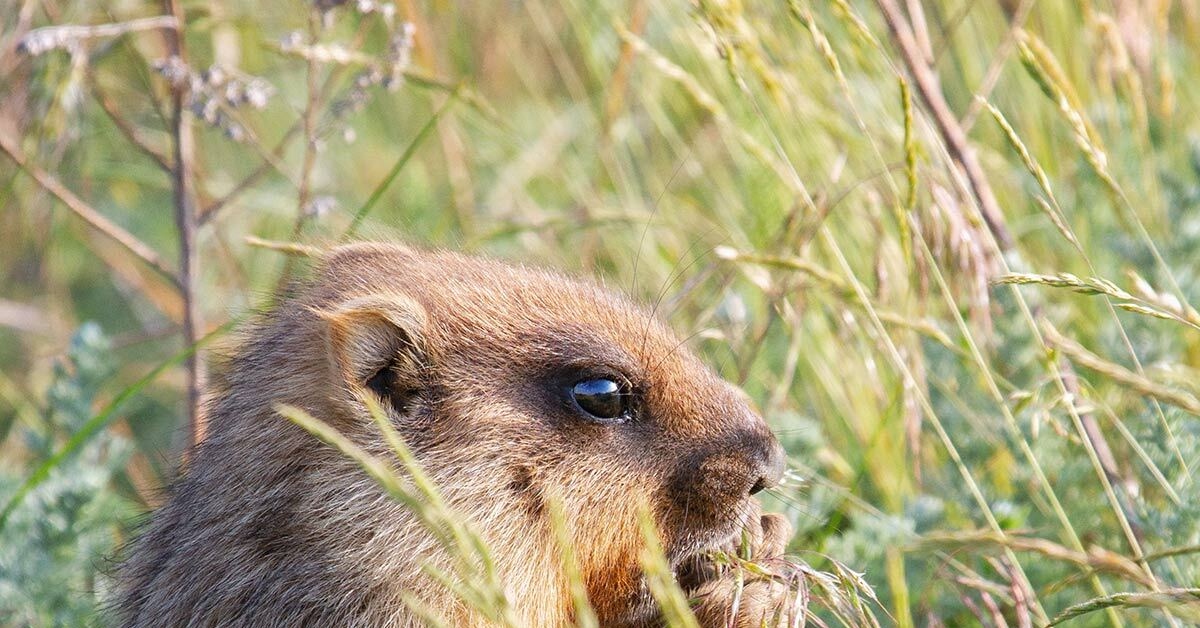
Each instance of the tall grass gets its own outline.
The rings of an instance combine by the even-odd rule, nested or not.
[[[298,271],[288,254],[354,234],[465,249],[597,275],[651,305],[717,369],[753,397],[790,452],[791,479],[766,500],[797,527],[790,549],[820,573],[862,573],[895,625],[1031,625],[1066,619],[1073,625],[1182,625],[1196,620],[1200,501],[1192,470],[1200,443],[1196,293],[1200,234],[1200,87],[1200,5],[1193,0],[1101,3],[832,1],[655,3],[637,0],[498,3],[400,2],[391,16],[353,2],[326,13],[302,2],[258,6],[213,0],[172,5],[0,2],[0,271],[0,501],[8,505],[0,546],[35,548],[58,561],[34,563],[0,550],[0,623],[45,624],[74,612],[38,584],[77,564],[78,589],[105,594],[94,560],[128,533],[113,503],[152,507],[176,454],[199,430],[187,422],[188,388],[204,371],[175,365],[146,380],[198,338],[269,299],[283,277]],[[29,526],[85,483],[102,512],[52,540]],[[79,334],[98,334],[113,343],[103,354],[112,374],[78,380],[74,402],[55,392],[80,369]],[[177,31],[187,66],[167,63]],[[179,251],[195,253],[180,271]]]

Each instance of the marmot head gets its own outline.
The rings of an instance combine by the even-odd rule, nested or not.
[[[590,599],[606,626],[636,621],[650,609],[639,566],[639,510],[645,507],[653,517],[672,565],[729,541],[747,520],[753,495],[775,483],[783,471],[783,452],[771,432],[738,391],[697,360],[683,342],[641,308],[593,284],[549,272],[449,253],[427,253],[391,245],[361,244],[334,249],[324,261],[313,284],[297,299],[324,333],[331,396],[320,417],[349,433],[370,431],[371,422],[361,395],[374,395],[447,496],[503,554],[505,544],[545,533],[548,500],[557,500],[564,509]]]

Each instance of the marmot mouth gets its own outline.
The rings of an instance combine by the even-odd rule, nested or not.
[[[719,562],[713,555],[719,553],[735,555],[742,541],[742,531],[750,512],[750,508],[743,508],[726,523],[694,535],[686,542],[680,544],[674,554],[668,558],[680,587],[685,591],[693,590],[721,576],[727,567]]]
[[[710,582],[720,578],[729,567],[715,555],[722,553],[729,554],[736,550],[736,540],[731,541],[723,544],[698,550],[687,555],[672,568],[677,582],[684,592],[693,591]]]

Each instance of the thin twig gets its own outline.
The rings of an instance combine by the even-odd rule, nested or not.
[[[320,60],[313,58],[306,58],[306,89],[307,97],[302,119],[305,144],[297,197],[297,212],[293,233],[293,240],[300,234],[307,217],[307,206],[310,200],[312,172],[316,162],[317,144],[316,119],[319,112],[321,97],[318,87],[318,73],[321,67]],[[320,30],[321,17],[316,10],[311,10],[309,18],[309,40],[315,42]]]
[[[152,147],[143,139],[135,128],[120,114],[116,105],[108,95],[101,88],[90,66],[87,77],[94,98],[117,128],[121,131],[128,141],[140,151],[149,157],[166,173],[171,173],[174,169],[167,157]]]
[[[21,5],[20,9],[14,13],[10,8],[6,17],[10,26],[11,31],[9,40],[0,45],[0,76],[11,77],[15,67],[24,61],[20,55],[13,54],[17,49],[23,36],[28,32],[36,10],[40,4],[31,0],[25,0]]]
[[[18,146],[6,135],[0,133],[0,150],[16,163],[19,168],[33,179],[40,186],[59,200],[72,212],[101,234],[115,241],[177,287],[181,286],[181,279],[163,261],[161,257],[155,250],[121,227],[107,218],[60,183],[55,177],[29,162]]]
[[[306,57],[306,101],[301,121],[304,141],[304,149],[297,195],[297,208],[291,238],[292,242],[298,240],[310,214],[309,205],[311,198],[311,179],[316,160],[318,141],[316,123],[322,98],[318,85],[318,73],[321,68],[321,59],[314,57]],[[285,261],[276,286],[276,294],[283,294],[292,277],[295,261],[289,256]],[[320,33],[321,17],[316,9],[311,9],[309,15],[308,41],[315,44]]]
[[[254,236],[245,236],[243,240],[247,245],[258,248],[279,252],[290,256],[307,257],[319,257],[321,254],[321,248],[292,242],[284,242],[264,239]]]
[[[199,213],[199,224],[203,226],[215,218],[217,214],[239,196],[260,181],[268,172],[278,169],[276,160],[281,159],[284,153],[294,138],[298,136],[302,126],[301,121],[294,123],[279,141],[270,153],[273,160],[264,159],[262,163],[226,194],[205,206]]]
[[[178,30],[180,26],[176,17],[164,15],[137,19],[124,22],[94,25],[53,25],[35,29],[22,36],[17,48],[27,54],[36,56],[54,49],[76,46],[80,40],[107,37],[116,37],[127,33],[158,29],[173,29]]]
[[[155,83],[149,70],[154,65],[142,47],[134,45],[130,38],[123,37],[118,40],[118,44],[130,55],[136,57],[138,62],[130,64],[137,78],[139,85],[132,87],[140,93],[144,93],[150,102],[152,111],[163,129],[169,129],[170,125],[159,90],[155,89]]]
[[[51,321],[53,320],[47,312],[36,306],[6,299],[0,298],[0,326],[26,333],[39,334],[49,334],[52,328]]]
[[[186,84],[171,86],[171,132],[174,150],[172,176],[173,197],[180,250],[180,290],[184,306],[182,335],[185,347],[194,346],[202,335],[201,312],[196,294],[199,263],[196,236],[198,226],[193,187],[193,162],[194,140],[190,116],[185,106]],[[194,351],[186,358],[187,388],[187,451],[191,452],[204,437],[205,427],[200,403],[204,380],[203,368],[199,357]],[[184,35],[185,18],[179,0],[164,0],[165,9],[176,19],[174,30],[167,31],[167,45],[170,53],[187,63]]]

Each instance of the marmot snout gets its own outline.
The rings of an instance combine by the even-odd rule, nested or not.
[[[637,307],[595,285],[544,271],[449,253],[427,253],[390,245],[364,244],[333,249],[309,284],[249,331],[216,390],[210,391],[210,435],[128,556],[118,609],[127,625],[269,625],[294,624],[420,626],[402,599],[413,595],[458,626],[479,620],[420,567],[440,553],[411,512],[390,500],[352,463],[273,413],[276,402],[300,406],[383,458],[388,451],[364,406],[364,394],[377,398],[450,504],[490,545],[510,602],[525,626],[557,626],[569,623],[573,608],[547,509],[550,499],[562,505],[590,602],[604,625],[650,625],[657,617],[640,571],[639,512],[649,507],[673,568],[691,565],[707,550],[727,547],[743,528],[753,528],[761,544],[780,552],[788,531],[782,519],[762,518],[752,496],[779,481],[784,453],[767,427],[736,390],[693,357],[675,336]],[[716,585],[707,577],[693,583],[712,590]]]

